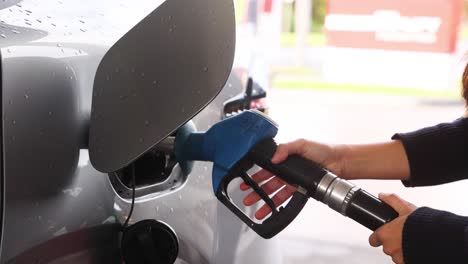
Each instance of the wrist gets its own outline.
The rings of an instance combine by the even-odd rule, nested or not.
[[[332,171],[337,174],[340,178],[346,179],[350,179],[349,174],[347,170],[347,162],[350,158],[351,148],[349,145],[343,144],[338,144],[336,145],[330,145],[331,151],[330,150],[333,163],[333,167],[336,169]]]

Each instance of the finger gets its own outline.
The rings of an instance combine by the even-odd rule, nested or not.
[[[270,180],[266,183],[261,186],[261,187],[265,192],[268,195],[272,194],[285,185],[279,178],[275,177]],[[249,206],[259,201],[262,198],[255,192],[251,192],[251,193],[247,195],[244,199],[243,203],[248,206]]]
[[[252,191],[252,192],[247,195],[243,200],[244,205],[249,206],[253,205],[261,199],[260,197],[257,193]]]
[[[280,180],[278,177],[274,177],[260,187],[265,191],[265,193],[269,195],[275,192],[279,189],[286,185],[285,184],[284,181]]]
[[[382,243],[377,232],[374,232],[369,238],[369,244],[373,247],[378,247],[382,245]]]
[[[410,212],[414,210],[415,206],[412,204],[404,200],[397,195],[395,194],[390,194],[380,193],[379,195],[379,199],[391,206],[394,209],[401,215],[401,214],[405,214]]]
[[[281,162],[285,160],[289,155],[296,154],[301,155],[305,153],[306,151],[306,145],[307,141],[303,139],[301,139],[285,144],[280,144],[277,149],[277,150],[272,159],[272,162],[276,164]]]
[[[398,252],[393,254],[392,257],[392,261],[396,264],[404,264],[404,259],[403,255],[401,251]]]
[[[279,206],[289,199],[293,194],[294,192],[294,188],[288,188],[288,186],[278,192],[272,199],[273,203],[274,201],[275,206]],[[271,213],[271,208],[266,204],[265,204],[256,212],[255,217],[260,220],[261,220]]]
[[[283,161],[288,157],[289,153],[287,144],[280,144],[277,149],[275,153],[272,158],[272,163],[277,164]]]
[[[259,171],[251,176],[253,180],[257,183],[259,183],[264,181],[272,177],[273,175],[272,173],[266,170],[263,169]],[[240,186],[241,190],[243,190],[244,191],[249,189],[250,187],[244,181]]]

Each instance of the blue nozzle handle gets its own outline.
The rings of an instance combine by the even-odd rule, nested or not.
[[[191,133],[184,138],[178,136],[176,139],[176,155],[179,160],[189,160],[206,161],[210,161],[213,159],[211,154],[209,150],[204,146],[205,138],[205,133],[201,132],[195,132]]]
[[[223,178],[227,176],[229,172],[235,164],[247,154],[252,147],[260,141],[266,138],[273,138],[277,133],[278,129],[276,124],[266,116],[257,111],[249,110],[219,122],[214,125],[204,133],[183,133],[177,135],[175,145],[175,152],[178,162],[197,160],[202,161],[209,161],[213,162],[213,170],[212,174],[213,190],[216,193]]]

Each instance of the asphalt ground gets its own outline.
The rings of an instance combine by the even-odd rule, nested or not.
[[[464,107],[462,102],[433,99],[423,99],[410,97],[302,90],[272,89],[269,94],[271,108],[270,115],[280,124],[280,131],[276,141],[285,142],[302,137],[322,142],[354,144],[387,141],[395,132],[406,132],[443,122],[451,121],[463,115]],[[369,230],[335,212],[314,200],[310,200],[297,219],[278,236],[283,251],[285,264],[321,263],[372,263],[377,264],[392,263],[390,259],[382,253],[380,248],[371,248],[368,244]],[[433,187],[415,188],[406,188],[398,181],[354,181],[357,185],[376,195],[380,192],[396,193],[418,206],[428,206],[439,209],[447,210],[464,215],[468,215],[468,205],[465,193],[468,188],[468,181],[462,181]]]

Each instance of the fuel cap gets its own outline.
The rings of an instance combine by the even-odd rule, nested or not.
[[[122,240],[122,256],[126,264],[152,264],[156,263],[161,264],[173,264],[177,258],[179,249],[178,239],[172,228],[166,224],[162,222],[154,220],[143,220],[131,226],[124,230]]]

